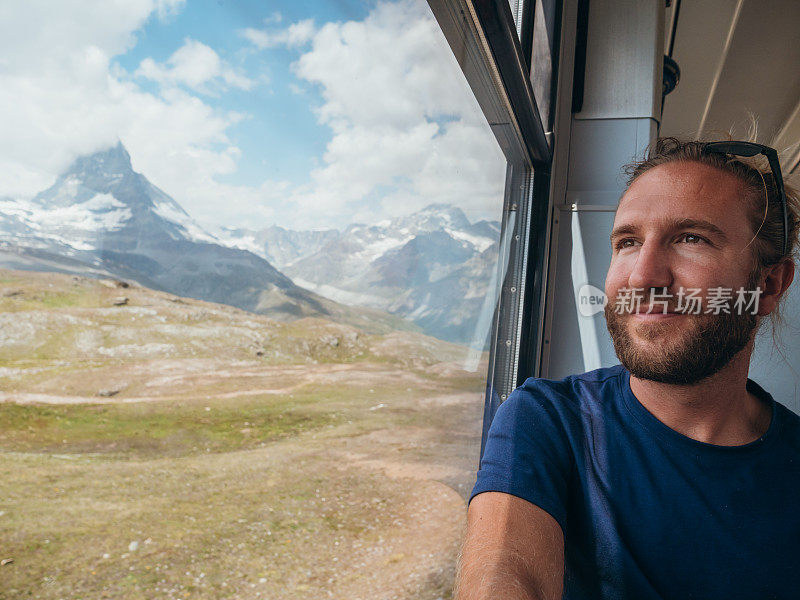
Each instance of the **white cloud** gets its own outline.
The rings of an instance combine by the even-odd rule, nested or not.
[[[45,188],[78,156],[108,147],[121,139],[131,153],[134,168],[181,202],[189,212],[202,217],[219,211],[221,205],[246,214],[245,201],[252,203],[249,213],[265,214],[258,206],[265,191],[220,183],[214,178],[235,172],[239,151],[228,137],[228,127],[244,118],[240,114],[217,111],[198,98],[175,87],[166,89],[159,97],[145,92],[110,60],[133,45],[135,31],[150,18],[180,8],[182,2],[139,0],[59,3],[26,1],[0,4],[0,56],[7,58],[0,72],[0,196],[27,197]],[[208,74],[191,62],[192,52],[177,57],[172,67],[186,82],[202,82]]]
[[[224,62],[212,48],[196,40],[186,39],[183,46],[174,52],[164,64],[159,64],[150,58],[143,59],[134,75],[157,81],[163,85],[172,85],[181,84],[203,93],[209,93],[215,88],[224,89],[228,86],[246,90],[251,89],[254,84],[252,80],[234,70],[231,66]]]
[[[403,0],[396,3],[380,3],[363,22],[331,23],[324,25],[314,37],[311,50],[302,55],[294,67],[298,77],[319,86],[324,101],[317,111],[319,121],[329,126],[333,133],[320,167],[312,172],[310,184],[293,192],[289,205],[296,205],[298,220],[312,215],[321,222],[349,220],[352,215],[374,215],[375,219],[406,213],[434,202],[447,202],[461,207],[472,217],[500,218],[506,162],[426,4],[418,0]]]
[[[239,33],[259,49],[273,48],[279,46],[284,46],[292,48],[302,46],[310,42],[315,33],[315,28],[313,20],[309,19],[292,24],[288,28],[280,30],[270,31],[252,28],[246,28]],[[280,18],[276,20],[280,22]]]
[[[264,47],[309,45],[294,66],[303,100],[317,90],[322,94],[316,117],[332,134],[323,156],[303,186],[268,181],[259,186],[232,185],[219,180],[236,172],[240,151],[228,133],[245,115],[217,110],[189,91],[249,86],[235,74],[212,48],[190,39],[164,63],[142,61],[138,74],[164,83],[159,95],[147,93],[111,60],[133,46],[136,32],[149,19],[170,14],[182,6],[182,0],[74,1],[20,0],[0,3],[0,194],[24,197],[42,190],[78,155],[90,153],[122,140],[131,154],[135,168],[179,201],[192,216],[205,223],[256,226],[272,222],[299,227],[342,226],[356,219],[380,220],[437,202],[449,202],[461,207],[472,217],[498,217],[502,204],[505,162],[440,31],[423,0],[380,3],[363,22],[329,23],[318,29],[308,20],[265,35]]]
[[[0,55],[6,59],[4,72],[12,71],[23,72],[27,70],[57,63],[61,57],[72,54],[77,48],[95,46],[111,56],[121,53],[132,46],[135,41],[134,32],[153,16],[164,19],[179,11],[186,0],[129,0],[112,2],[107,0],[85,0],[78,2],[43,0],[3,0],[0,4]]]

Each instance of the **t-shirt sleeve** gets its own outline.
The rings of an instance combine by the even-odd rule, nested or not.
[[[470,501],[478,494],[489,491],[504,492],[524,499],[538,506],[550,514],[565,531],[568,485],[572,470],[572,459],[563,423],[547,390],[539,389],[535,386],[517,389],[499,408],[490,427],[476,482],[470,497]]]

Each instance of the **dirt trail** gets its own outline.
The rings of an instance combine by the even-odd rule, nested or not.
[[[210,397],[224,399],[245,397],[290,395],[309,385],[322,384],[329,386],[341,385],[383,386],[389,381],[408,387],[417,387],[425,381],[414,373],[370,363],[273,366],[250,362],[232,365],[227,361],[208,361],[202,370],[197,368],[196,361],[175,361],[168,365],[160,364],[166,361],[154,361],[152,366],[137,364],[120,366],[114,370],[114,384],[100,380],[93,386],[99,390],[93,395],[72,395],[42,392],[0,391],[0,402],[12,402],[20,404],[106,404],[147,402],[177,400],[190,400],[203,385],[231,385],[232,391],[214,391]],[[128,382],[143,377],[145,386],[153,390],[152,395],[127,395]],[[117,390],[110,396],[100,395],[101,388]],[[446,397],[441,402],[448,402]]]

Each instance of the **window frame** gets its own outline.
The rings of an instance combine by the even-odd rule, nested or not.
[[[500,405],[527,377],[539,375],[544,304],[546,293],[550,214],[552,210],[551,183],[554,137],[542,120],[531,81],[532,56],[535,32],[535,6],[546,12],[540,22],[547,24],[551,86],[546,92],[553,108],[547,119],[552,124],[555,114],[563,1],[523,0],[520,22],[516,24],[508,0],[428,0],[429,5],[457,60],[507,160],[507,171],[502,216],[500,253],[498,258],[497,283],[501,290],[494,314],[490,344],[481,447],[482,456],[489,427]]]

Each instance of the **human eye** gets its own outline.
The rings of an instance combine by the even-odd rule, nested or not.
[[[627,248],[633,247],[635,244],[635,240],[632,238],[622,238],[615,241],[614,248],[617,250],[621,250]]]
[[[688,232],[684,232],[679,236],[678,240],[684,243],[694,244],[707,243],[706,239],[696,234]]]

